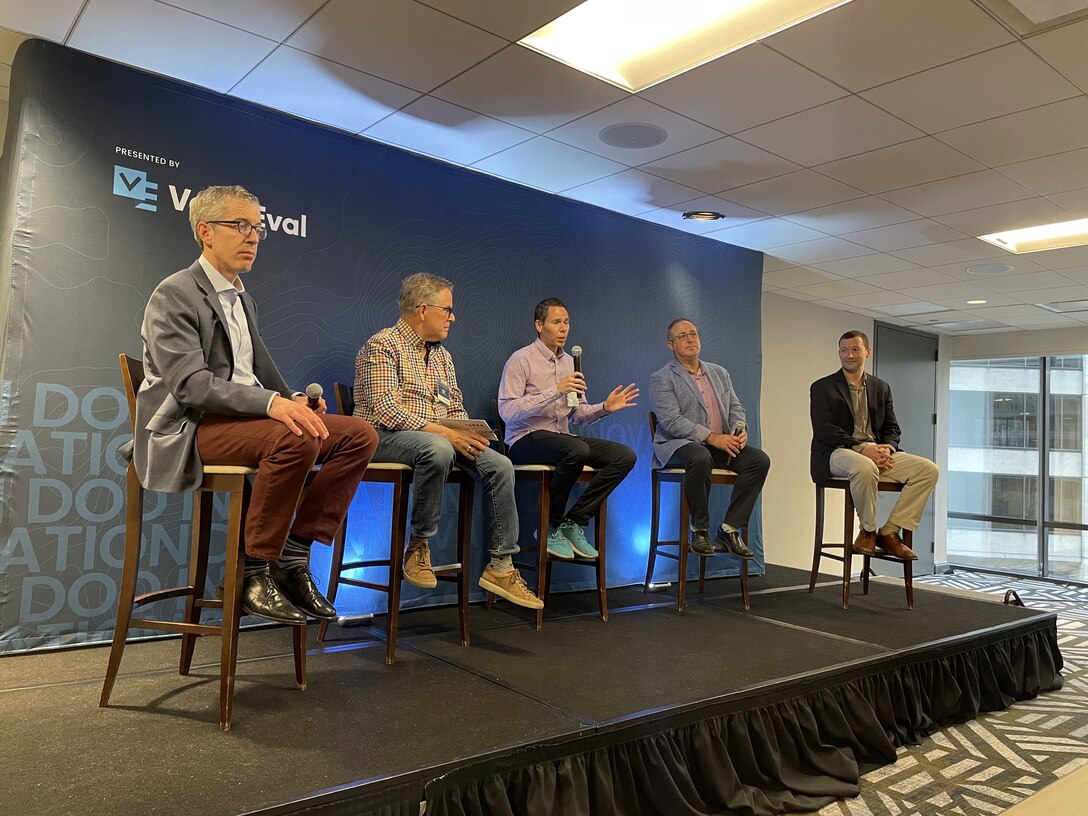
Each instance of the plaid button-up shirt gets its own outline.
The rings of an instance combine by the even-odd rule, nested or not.
[[[462,394],[457,384],[455,368],[449,352],[438,343],[428,344],[401,318],[393,327],[380,331],[370,338],[357,355],[354,392],[355,415],[384,430],[420,430],[427,424],[444,418],[467,419]],[[438,400],[438,384],[441,379],[449,388],[450,402],[448,406]]]

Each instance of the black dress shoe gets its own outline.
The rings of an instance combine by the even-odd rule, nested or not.
[[[701,556],[714,556],[715,550],[708,537],[706,530],[693,530],[691,533],[690,547],[691,551]]]
[[[746,559],[753,558],[755,554],[743,541],[740,536],[736,531],[726,531],[719,527],[716,532],[716,542],[726,549],[728,552],[737,557]]]
[[[317,588],[307,567],[303,565],[284,569],[273,563],[269,565],[272,578],[285,596],[296,608],[309,615],[322,620],[334,620],[337,616],[336,610]]]
[[[250,615],[277,622],[294,625],[306,625],[307,617],[282,594],[269,573],[265,572],[246,577],[243,581],[241,605],[244,613]],[[222,584],[216,593],[218,597],[222,598]]]

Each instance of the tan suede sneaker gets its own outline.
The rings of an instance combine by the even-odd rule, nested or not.
[[[542,609],[545,604],[530,590],[516,568],[504,573],[496,573],[488,564],[479,580],[479,585],[484,589],[508,600],[517,605],[532,609]]]
[[[431,564],[429,548],[424,546],[410,549],[406,555],[403,570],[404,579],[417,588],[434,589],[437,585],[437,579]]]

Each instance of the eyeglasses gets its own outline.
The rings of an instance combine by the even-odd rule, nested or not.
[[[446,312],[446,319],[454,318],[454,311],[452,306],[444,306],[436,304],[424,303],[420,306],[428,306],[432,308],[441,309]]]
[[[243,218],[236,220],[216,220],[205,222],[210,224],[227,225],[234,226],[243,237],[250,235],[250,233],[256,231],[257,237],[262,240],[266,238],[268,233],[267,228],[262,224],[254,225]]]
[[[674,342],[684,340],[698,338],[699,334],[697,330],[692,330],[690,331],[681,333],[674,335],[669,342]]]

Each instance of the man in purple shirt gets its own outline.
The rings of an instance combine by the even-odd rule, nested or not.
[[[587,424],[615,411],[635,405],[639,392],[635,385],[617,386],[601,404],[589,405],[585,399],[586,383],[582,372],[575,372],[572,357],[563,351],[570,328],[569,314],[561,300],[549,297],[536,306],[534,317],[538,340],[514,353],[505,364],[498,395],[499,412],[506,424],[506,438],[510,459],[516,464],[546,464],[555,466],[550,488],[551,500],[547,548],[550,555],[563,559],[598,557],[597,550],[587,541],[583,527],[597,514],[601,504],[633,467],[637,458],[634,451],[626,445],[606,440],[571,435],[568,423]],[[598,471],[578,500],[568,509],[569,494],[586,464]]]

